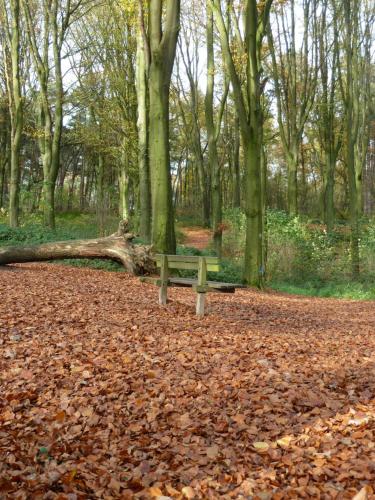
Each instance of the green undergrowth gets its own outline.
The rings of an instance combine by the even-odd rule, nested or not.
[[[359,243],[361,272],[359,279],[353,281],[351,273],[350,242],[350,229],[346,221],[338,220],[332,234],[328,235],[322,222],[301,217],[293,217],[281,211],[269,210],[267,214],[266,232],[267,236],[267,287],[280,291],[308,296],[357,299],[375,299],[375,219],[362,219],[360,225],[361,230]],[[225,221],[227,229],[224,233],[223,255],[230,260],[241,258],[245,244],[245,215],[238,208],[225,211]]]
[[[304,286],[300,286],[287,283],[271,283],[270,286],[274,290],[291,294],[308,296],[312,297],[333,298],[363,300],[375,300],[375,284],[355,282],[349,283],[327,283],[319,285],[311,283],[308,283]]]
[[[337,225],[337,229],[329,239],[318,220],[305,221],[297,218],[292,218],[282,212],[270,211],[268,215],[268,263],[267,267],[268,279],[266,286],[277,291],[314,297],[326,297],[364,300],[375,299],[375,221],[369,220],[364,224],[360,242],[361,260],[361,276],[359,281],[351,281],[348,230],[344,223]],[[23,220],[19,228],[13,229],[8,226],[5,219],[0,219],[0,246],[37,244],[55,241],[94,238],[99,236],[96,214],[65,213],[57,215],[57,227],[55,231],[43,227],[40,216],[30,216]],[[224,233],[223,252],[220,273],[208,273],[208,280],[232,283],[242,283],[242,264],[244,241],[244,216],[239,210],[226,211],[225,220],[227,227]],[[112,261],[103,259],[69,259],[59,262],[70,265],[119,272],[123,271],[122,265]],[[187,223],[197,226],[196,220],[189,219],[178,222],[176,230],[178,243],[177,255],[215,255],[212,249],[201,250],[183,245],[184,239],[183,226]],[[104,234],[109,235],[116,231],[118,220],[115,216],[107,219]],[[197,273],[193,271],[180,271],[181,277],[194,277]],[[139,245],[145,243],[137,237],[134,242]]]

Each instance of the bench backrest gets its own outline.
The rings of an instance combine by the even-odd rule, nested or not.
[[[206,263],[206,267],[207,271],[214,272],[220,272],[220,261],[218,257],[195,256],[173,255],[166,255],[168,262],[168,269],[194,270],[198,270],[200,261],[204,259]],[[162,254],[155,255],[157,268],[161,267],[162,258],[165,256]]]

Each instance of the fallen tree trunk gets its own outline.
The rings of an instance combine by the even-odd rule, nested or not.
[[[93,258],[110,259],[122,263],[127,271],[135,275],[149,274],[155,271],[155,263],[152,257],[152,250],[150,246],[138,245],[133,244],[134,235],[127,232],[127,221],[121,221],[118,232],[110,236],[96,239],[61,241],[29,246],[15,246],[0,248],[0,265],[15,263],[43,261],[77,258],[95,259]]]

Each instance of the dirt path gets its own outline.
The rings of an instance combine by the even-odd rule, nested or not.
[[[185,235],[184,245],[197,248],[197,249],[202,250],[206,248],[209,244],[211,240],[211,232],[209,229],[205,229],[200,227],[183,227],[183,231]]]
[[[194,292],[184,289],[169,290],[170,303],[164,308],[157,305],[157,289],[125,274],[44,264],[14,266],[0,272],[0,498],[91,499],[100,498],[156,498],[163,495],[170,498],[349,499],[365,485],[375,485],[375,312],[374,303],[298,297],[241,290],[232,295],[209,294],[208,316],[198,320],[194,314]]]

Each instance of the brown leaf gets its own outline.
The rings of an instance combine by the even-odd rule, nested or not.
[[[187,487],[183,487],[181,491],[184,497],[190,500],[191,499],[192,499],[195,497],[195,493],[192,487],[188,486]]]
[[[188,413],[184,413],[186,414],[181,415],[178,420],[178,425],[181,429],[185,429],[191,426],[192,424],[192,422]]]
[[[352,499],[353,500],[367,500],[368,498],[369,491],[368,490],[368,486],[364,486]]]
[[[253,447],[260,453],[266,452],[268,451],[270,446],[268,443],[264,442],[253,442]]]
[[[207,448],[206,451],[207,456],[211,459],[215,459],[219,453],[219,448],[217,445],[213,445],[213,446]]]

